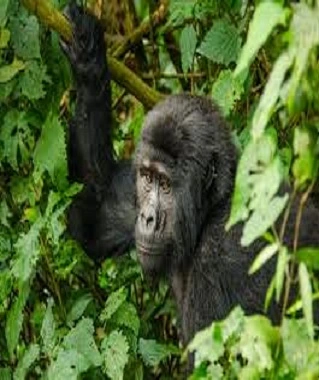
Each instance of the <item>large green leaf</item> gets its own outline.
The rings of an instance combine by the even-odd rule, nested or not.
[[[57,115],[51,113],[47,118],[43,126],[41,136],[37,143],[34,154],[34,158],[35,170],[41,173],[47,170],[54,184],[61,188],[65,188],[67,182],[66,178],[67,174],[66,149],[64,131]]]
[[[269,370],[273,368],[274,362],[272,357],[274,348],[275,350],[279,342],[280,335],[278,329],[278,328],[272,326],[270,320],[263,316],[252,316],[245,319],[245,327],[240,337],[240,341],[237,347],[237,353],[242,355],[249,363],[255,365],[261,373],[265,369]]]
[[[180,43],[181,55],[183,72],[186,73],[192,67],[197,41],[196,31],[192,25],[188,25],[183,28],[180,38]]]
[[[27,349],[23,356],[20,360],[14,374],[13,380],[25,380],[29,370],[32,365],[38,358],[40,351],[40,347],[36,344],[31,344]]]
[[[198,52],[214,62],[226,65],[228,65],[232,62],[236,62],[239,52],[241,45],[241,39],[238,31],[235,26],[225,19],[221,19],[214,22],[213,26],[207,33],[203,41],[198,50]]]
[[[261,136],[264,131],[267,124],[271,116],[274,111],[286,74],[288,70],[291,66],[293,62],[293,55],[289,52],[285,52],[279,57],[275,63],[269,79],[267,83],[263,93],[261,97],[257,108],[254,114],[252,125],[252,136],[256,139]]]
[[[287,10],[283,8],[279,2],[267,1],[263,1],[257,6],[252,20],[250,23],[247,39],[240,55],[236,70],[236,74],[247,68],[257,53],[260,48],[266,41],[273,29],[279,24],[284,24],[288,15]]]
[[[64,339],[63,346],[68,350],[76,350],[79,355],[83,357],[89,366],[99,366],[101,363],[101,358],[94,339],[94,330],[93,321],[88,318],[84,318],[72,329]]]
[[[122,380],[123,378],[125,365],[126,365],[129,359],[128,353],[129,347],[127,340],[123,334],[119,331],[115,330],[108,336],[103,340],[101,346],[103,362],[104,362],[104,370],[111,380]]]
[[[40,216],[35,223],[31,226],[30,230],[26,233],[22,233],[19,238],[15,246],[17,253],[17,257],[13,263],[12,272],[15,277],[25,281],[29,279],[33,273],[36,263],[40,255],[40,232],[44,224],[43,220]]]
[[[293,99],[300,83],[301,77],[308,65],[309,54],[313,48],[319,45],[319,10],[318,6],[312,7],[305,3],[294,4],[294,11],[290,31],[291,29],[292,40],[291,45],[295,55],[295,63],[289,84],[288,97],[288,106],[292,109]]]
[[[282,165],[280,160],[276,153],[276,139],[271,133],[267,133],[259,139],[255,141],[251,141],[245,148],[243,153],[240,159],[236,176],[235,191],[233,195],[231,214],[227,226],[228,229],[236,223],[247,219],[253,210],[262,210],[266,211],[268,203],[278,191],[284,173],[282,169]]]
[[[39,28],[39,24],[37,19],[34,15],[29,16],[25,13],[20,17],[16,17],[12,18],[9,26],[11,31],[12,41],[16,55],[21,58],[25,60],[29,59],[40,58],[40,49]]]
[[[166,358],[172,356],[170,355],[179,354],[179,350],[175,346],[171,345],[160,344],[154,340],[150,339],[145,339],[141,338],[139,341],[139,351],[145,363],[150,366],[156,366],[162,361]]]
[[[85,372],[90,368],[100,366],[102,362],[100,354],[96,346],[94,338],[94,330],[93,321],[90,319],[83,319],[67,334],[59,348],[57,358],[50,366],[48,372],[48,380],[62,380],[66,379],[71,380],[75,380],[79,378],[79,375]]]
[[[187,19],[191,19],[193,15],[194,9],[195,3],[196,5],[196,0],[171,0],[169,3],[169,22],[173,25],[178,25],[182,23]]]
[[[228,116],[234,107],[235,103],[240,99],[240,97],[244,90],[243,81],[238,77],[234,77],[232,72],[229,69],[221,71],[217,79],[214,83],[212,89],[212,97],[220,107],[224,115]]]
[[[283,322],[281,330],[283,346],[283,352],[285,361],[289,366],[293,372],[293,378],[302,379],[318,379],[319,357],[319,343],[312,341],[308,334],[306,323],[304,319],[285,318]]]
[[[19,86],[21,90],[21,93],[31,100],[36,100],[44,97],[45,95],[44,84],[49,81],[49,78],[46,71],[46,67],[42,62],[41,64],[37,61],[30,61],[25,64],[24,71],[20,76],[19,81]]]
[[[107,321],[118,309],[124,302],[126,300],[127,294],[127,293],[124,287],[121,287],[121,288],[111,294],[108,298],[105,305],[104,309],[100,315],[100,319],[103,321]]]
[[[19,294],[8,313],[7,312],[7,317],[5,329],[6,340],[9,354],[13,358],[15,348],[16,348],[18,343],[23,321],[23,311],[27,300],[29,295],[30,288],[28,283],[21,283],[19,290]]]
[[[136,308],[133,304],[126,301],[124,301],[115,312],[112,317],[112,323],[116,324],[118,326],[124,326],[128,328],[133,331],[137,337],[140,326],[140,320],[138,316]]]
[[[188,348],[191,352],[195,352],[195,366],[197,366],[203,362],[208,362],[215,364],[224,354],[226,347],[226,343],[233,338],[236,342],[244,330],[245,323],[244,314],[242,309],[239,307],[235,307],[223,321],[218,321],[214,322],[208,327],[198,332],[188,346]],[[219,369],[213,366],[210,370],[214,372]]]
[[[67,315],[67,321],[68,325],[72,325],[72,323],[82,317],[82,316],[89,304],[93,301],[93,296],[89,293],[85,293],[80,295],[80,297],[76,298],[72,304],[72,306],[70,310]]]
[[[3,149],[0,145],[0,157],[1,161],[6,160],[10,164],[13,169],[18,169],[18,151],[22,156],[20,148],[25,145],[24,144],[23,140],[26,140],[26,136],[29,130],[27,119],[25,112],[20,112],[16,109],[12,109],[5,115],[3,123],[0,129],[0,139]]]
[[[7,15],[7,11],[10,0],[1,0],[0,5],[0,28],[4,26],[6,21]]]
[[[265,202],[265,206],[261,208],[257,208],[246,223],[243,230],[243,235],[240,243],[244,246],[248,246],[255,240],[263,234],[272,226],[284,209],[288,201],[288,193],[283,196],[277,196],[272,199],[269,202]]]

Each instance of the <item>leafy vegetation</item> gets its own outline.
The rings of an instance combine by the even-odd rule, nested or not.
[[[280,327],[273,327],[267,318],[258,316],[245,317],[240,309],[235,309],[225,321],[214,323],[196,336],[189,346],[189,351],[195,351],[195,369],[191,379],[306,379],[319,377],[319,348],[313,318],[313,300],[319,298],[317,272],[319,267],[319,247],[298,247],[298,234],[303,207],[310,197],[317,202],[319,108],[318,79],[319,11],[317,2],[308,1],[180,0],[162,1],[158,11],[148,0],[135,0],[135,28],[125,30],[126,38],[138,28],[136,20],[144,23],[158,13],[165,15],[134,43],[141,48],[123,55],[122,60],[159,92],[176,93],[185,90],[208,95],[217,102],[233,128],[234,139],[241,153],[228,228],[239,222],[244,222],[242,245],[248,245],[261,236],[269,243],[257,256],[250,272],[256,271],[272,257],[278,256],[277,269],[266,296],[265,308],[272,297],[285,299],[284,287],[289,288],[294,281],[300,282],[300,299],[285,312]],[[74,195],[81,189],[81,185],[68,183],[66,156],[67,125],[72,113],[74,98],[69,67],[59,47],[57,35],[19,3],[13,0],[1,0],[0,5],[0,325],[0,379],[78,379],[183,378],[183,362],[177,338],[177,322],[169,291],[162,282],[155,290],[144,280],[133,251],[119,259],[106,259],[100,268],[95,267],[66,232],[66,211]],[[125,157],[130,156],[140,132],[144,111],[128,91],[113,83],[114,137],[117,155]],[[293,250],[284,244],[285,218],[290,214],[292,199],[298,199]],[[112,3],[115,8],[130,2],[91,0],[88,5],[103,19],[106,4]],[[110,51],[125,50],[125,36],[108,40]],[[292,184],[291,193],[279,192],[280,186],[289,178]],[[52,5],[61,11],[67,3],[63,0],[53,0]],[[284,219],[276,230],[274,223],[283,211]],[[108,36],[117,33],[108,30]]]

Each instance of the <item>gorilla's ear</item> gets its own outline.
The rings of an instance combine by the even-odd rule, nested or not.
[[[229,200],[233,190],[236,171],[237,154],[235,149],[231,149],[227,148],[224,152],[218,152],[211,161],[207,171],[206,184],[206,188],[208,193],[211,197],[212,204],[215,205],[225,200]]]
[[[215,159],[211,159],[209,164],[206,170],[205,177],[204,188],[206,193],[210,191],[213,187],[213,185],[217,176],[217,174],[215,166]]]

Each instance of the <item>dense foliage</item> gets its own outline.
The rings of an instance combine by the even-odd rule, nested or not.
[[[256,271],[274,255],[278,256],[277,270],[267,294],[265,308],[272,297],[286,297],[282,290],[297,280],[300,284],[300,300],[287,310],[281,327],[273,327],[265,317],[245,317],[240,309],[235,309],[225,321],[214,323],[195,337],[189,348],[195,352],[195,369],[192,379],[319,378],[319,343],[314,339],[313,300],[319,298],[318,281],[315,276],[319,266],[319,247],[298,247],[298,230],[304,205],[311,197],[317,202],[319,103],[318,84],[319,9],[316,1],[170,0],[166,17],[141,39],[135,42],[134,54],[126,54],[122,59],[152,86],[162,93],[175,93],[185,90],[210,96],[217,102],[233,127],[234,139],[241,153],[228,228],[239,222],[245,222],[242,244],[246,246],[262,235],[268,244],[256,258],[251,270]],[[0,379],[45,378],[55,380],[69,378],[110,379],[182,378],[183,356],[176,337],[177,323],[169,291],[164,283],[152,289],[143,278],[134,251],[119,259],[108,259],[97,269],[65,231],[65,214],[68,206],[82,186],[68,182],[66,156],[67,123],[71,116],[74,100],[69,67],[59,47],[57,34],[52,32],[16,0],[1,0],[0,7],[0,325]],[[124,89],[114,84],[113,89],[116,154],[129,157],[139,134],[144,114],[143,107]],[[289,216],[291,202],[301,193],[295,226],[294,247],[289,250],[284,244],[285,219],[278,230],[273,226],[280,213]],[[155,10],[152,1],[135,0],[136,19],[145,22]],[[104,4],[118,4],[122,1],[93,1],[89,4],[95,12],[103,16]],[[110,52],[116,52],[124,37],[109,40]],[[289,178],[292,184],[290,193],[278,193],[281,184]],[[67,1],[55,0],[51,3],[61,11]],[[303,318],[293,318],[301,310]],[[160,7],[168,7],[164,0]]]

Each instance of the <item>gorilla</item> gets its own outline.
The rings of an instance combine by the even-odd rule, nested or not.
[[[83,189],[73,202],[68,217],[69,231],[74,238],[79,241],[88,255],[98,262],[104,258],[123,254],[131,247],[136,246],[138,258],[145,273],[152,278],[166,277],[173,291],[181,323],[181,339],[185,345],[197,331],[207,326],[214,320],[224,319],[235,305],[240,305],[246,314],[263,313],[265,295],[275,269],[276,261],[272,260],[253,275],[248,275],[249,268],[255,256],[265,244],[261,239],[246,249],[239,244],[243,226],[239,224],[226,233],[225,224],[229,216],[237,161],[237,155],[228,126],[215,105],[207,98],[185,94],[169,96],[150,111],[147,115],[133,162],[116,160],[113,151],[111,128],[111,90],[102,28],[93,16],[73,5],[66,12],[74,30],[72,42],[60,41],[71,64],[77,91],[77,98],[74,118],[70,124],[68,148],[69,173],[71,180],[83,183]],[[319,212],[310,205],[304,208],[299,241],[300,245],[319,246]],[[273,301],[266,312],[274,323],[280,323],[281,305]],[[294,216],[288,224],[286,243],[292,245]]]

